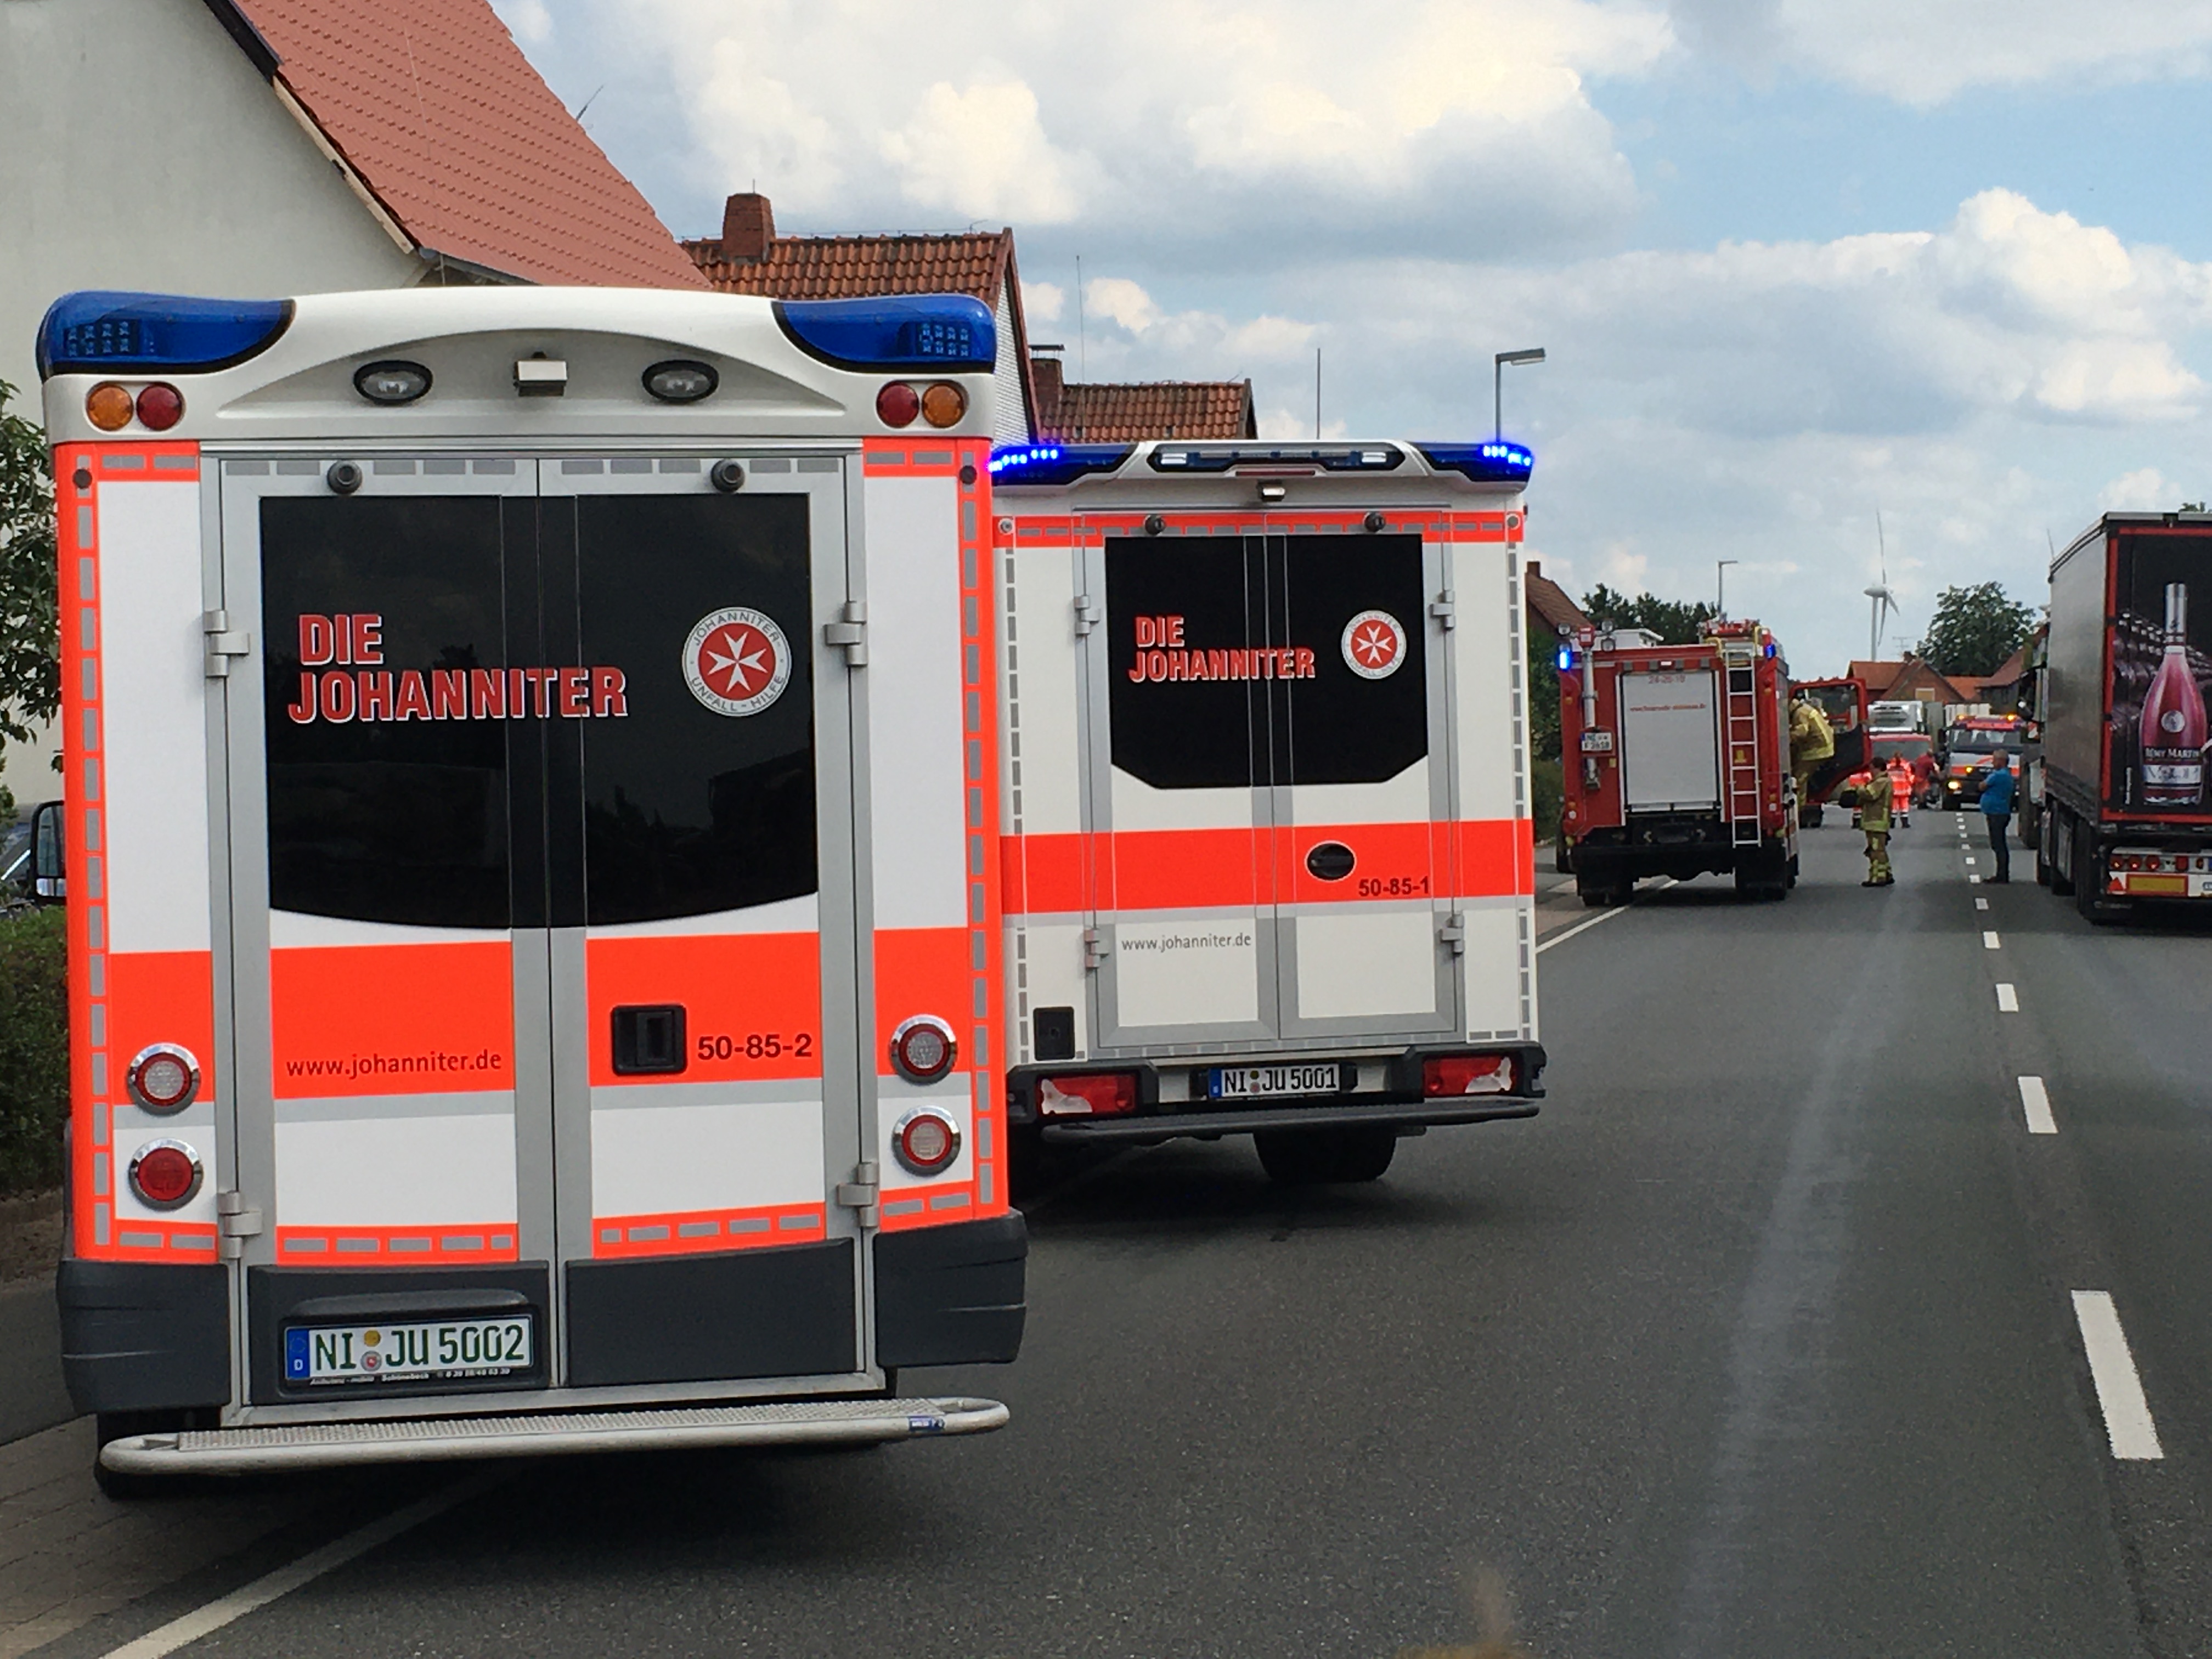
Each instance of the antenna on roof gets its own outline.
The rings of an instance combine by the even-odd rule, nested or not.
[[[574,112],[572,118],[580,124],[584,115],[600,93],[604,91],[607,83],[603,82],[585,100],[583,103]]]
[[[1078,303],[1079,336],[1079,375],[1087,384],[1087,354],[1085,329],[1084,302],[1081,255],[1078,253],[1075,257],[1076,270],[1076,296]]]
[[[1322,435],[1322,348],[1317,346],[1316,351],[1315,408],[1315,439],[1318,441]]]

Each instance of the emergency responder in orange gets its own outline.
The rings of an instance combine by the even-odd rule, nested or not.
[[[1866,781],[1855,790],[1858,823],[1865,833],[1869,876],[1863,886],[1883,888],[1894,883],[1887,850],[1891,822],[1892,787],[1887,769],[1878,767],[1872,770]]]
[[[1913,782],[1910,767],[1901,757],[1893,757],[1888,766],[1888,778],[1891,785],[1893,813],[1899,828],[1909,827]]]
[[[1790,720],[1790,763],[1796,780],[1797,799],[1801,810],[1810,804],[1810,781],[1814,773],[1835,753],[1835,741],[1832,728],[1818,705],[1802,692],[1792,702]]]

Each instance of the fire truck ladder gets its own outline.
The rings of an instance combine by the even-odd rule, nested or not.
[[[1732,843],[1737,846],[1758,846],[1761,841],[1756,653],[1751,645],[1726,644],[1722,649],[1725,682],[1723,726],[1727,751],[1727,796]]]

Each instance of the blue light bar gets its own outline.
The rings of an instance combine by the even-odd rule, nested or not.
[[[994,447],[989,465],[995,487],[1063,485],[1087,474],[1117,471],[1134,449],[1131,444],[1060,445],[1049,443]]]
[[[1431,466],[1440,471],[1455,471],[1476,483],[1524,483],[1533,471],[1534,453],[1522,446],[1507,441],[1493,441],[1475,444],[1455,443],[1417,444],[1415,447]]]
[[[955,295],[925,295],[826,301],[776,301],[773,309],[786,334],[805,352],[834,366],[860,370],[987,371],[996,366],[996,326],[991,310],[975,298]]]
[[[1556,664],[1558,670],[1563,672],[1571,670],[1573,664],[1573,652],[1571,647],[1562,645],[1557,651]]]
[[[1403,452],[1395,444],[1287,445],[1164,443],[1154,448],[1148,463],[1155,471],[1171,473],[1224,473],[1241,465],[1316,465],[1328,471],[1391,471],[1403,463]]]
[[[289,325],[295,309],[290,301],[230,301],[126,292],[83,291],[64,295],[48,309],[38,333],[35,358],[41,380],[64,372],[201,372],[224,368],[250,358],[273,343]]]

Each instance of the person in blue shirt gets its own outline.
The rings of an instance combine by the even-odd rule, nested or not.
[[[1979,807],[1986,820],[1990,842],[1994,855],[1995,872],[1988,879],[1996,884],[2008,884],[2008,847],[2007,834],[2013,811],[2017,781],[2006,752],[2000,750],[1994,757],[1980,789]]]

